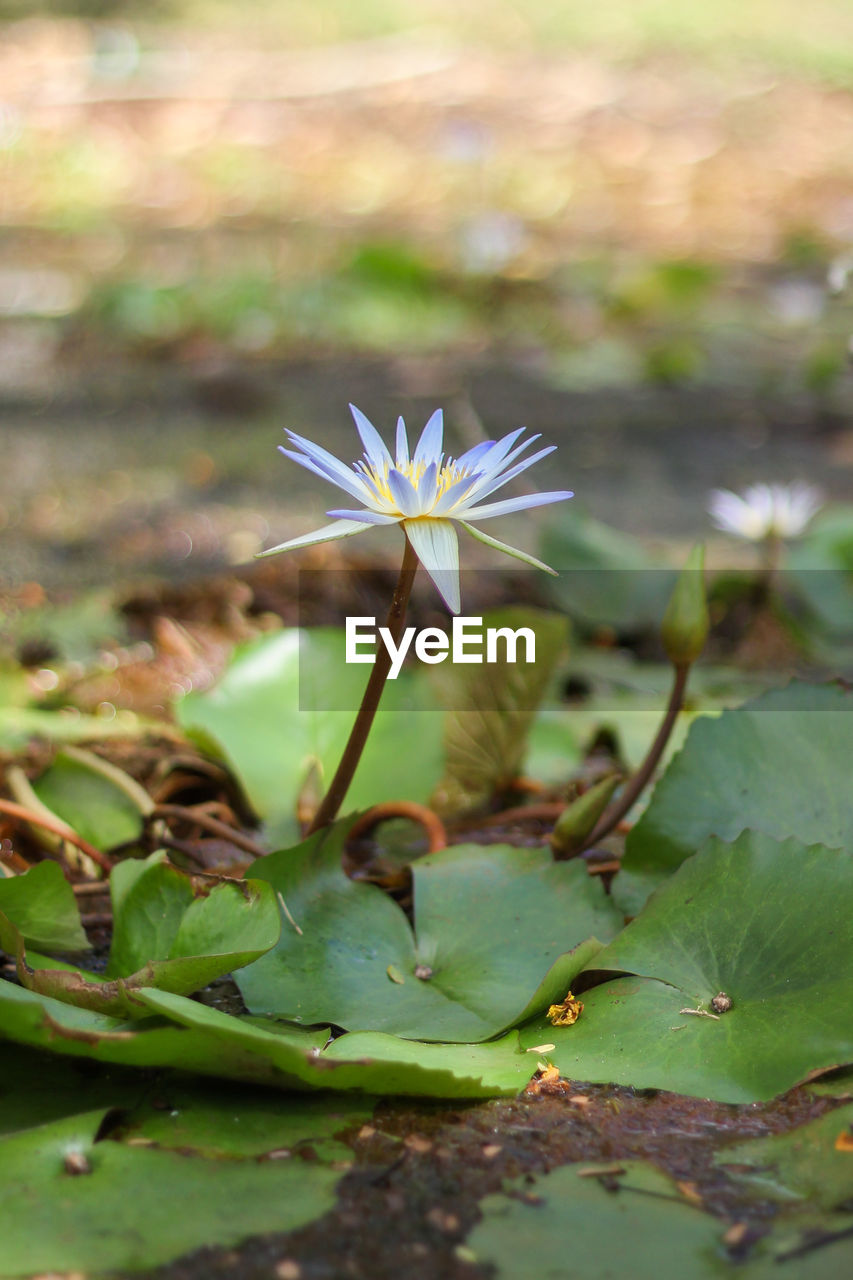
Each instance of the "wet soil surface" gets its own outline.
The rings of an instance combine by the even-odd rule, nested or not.
[[[776,1208],[756,1198],[745,1205],[742,1190],[713,1165],[714,1154],[728,1143],[783,1132],[818,1117],[836,1103],[799,1088],[772,1103],[734,1106],[656,1092],[562,1081],[551,1087],[532,1085],[526,1096],[471,1105],[415,1103],[403,1100],[379,1102],[373,1120],[348,1136],[355,1162],[340,1184],[335,1211],[295,1233],[258,1237],[235,1249],[202,1250],[147,1275],[162,1280],[195,1280],[203,1276],[238,1276],[243,1280],[279,1275],[286,1280],[329,1280],[333,1277],[371,1277],[377,1280],[411,1274],[427,1280],[460,1280],[493,1275],[494,1269],[474,1262],[459,1248],[480,1217],[479,1201],[521,1175],[534,1179],[563,1164],[582,1161],[616,1172],[620,1160],[649,1159],[676,1179],[684,1195],[720,1219],[720,1234],[733,1223],[746,1223],[739,1248],[747,1247],[767,1230]]]

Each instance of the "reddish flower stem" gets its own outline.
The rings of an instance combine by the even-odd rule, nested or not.
[[[333,779],[308,828],[307,834],[312,834],[334,821],[344,800],[359,762],[377,711],[392,662],[389,646],[381,645],[379,649],[348,741]],[[386,622],[394,645],[398,647],[403,632],[407,607],[418,563],[415,551],[406,536],[402,564]]]

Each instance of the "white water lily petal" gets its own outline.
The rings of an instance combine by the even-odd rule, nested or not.
[[[351,536],[358,533],[364,532],[368,525],[359,521],[340,519],[311,533],[294,538],[262,552],[256,554],[256,558],[262,558],[286,551],[298,549]]]
[[[471,494],[472,498],[490,496],[544,457],[555,451],[556,446],[548,446],[513,466],[508,472],[503,472],[485,487],[478,486],[477,491]]]
[[[320,462],[282,446],[278,446],[279,452],[325,480],[332,483],[361,502],[373,501],[373,495],[357,475],[349,471],[345,477],[340,477]]]
[[[500,463],[504,460],[515,442],[524,433],[524,428],[519,428],[509,433],[493,444],[486,454],[479,461],[479,469],[486,475],[499,468]]]
[[[727,490],[713,490],[709,496],[709,512],[715,525],[725,532],[749,541],[760,542],[770,538],[795,538],[802,534],[822,504],[822,494],[816,487],[802,482],[789,485],[757,484],[750,486],[740,495]]]
[[[400,516],[365,510],[332,509],[325,512],[328,516],[346,520],[360,521],[365,524],[374,525],[387,525],[400,523]]]
[[[490,467],[486,458],[481,466],[482,476],[475,491],[473,491],[471,497],[483,498],[487,496],[502,484],[507,473],[506,469],[533,443],[541,437],[537,433],[507,453],[497,464]]]
[[[472,471],[478,470],[482,461],[495,446],[496,441],[485,441],[473,447],[461,455],[456,461],[457,468]]]
[[[313,462],[322,468],[330,478],[334,477],[336,481],[343,486],[350,484],[359,479],[356,473],[333,454],[321,446],[294,432],[286,430],[289,443],[297,448]]]
[[[396,457],[396,464],[398,468],[404,467],[410,460],[408,440],[405,424],[403,417],[399,416],[397,422],[395,447]]]
[[[452,613],[458,613],[461,607],[461,597],[459,577],[458,539],[453,525],[447,520],[429,518],[404,521],[403,527],[419,560],[433,581]]]
[[[513,499],[509,499],[481,507],[468,508],[459,513],[467,519],[486,519],[568,499],[574,496],[572,491],[554,491],[523,496]]]
[[[393,498],[402,517],[413,517],[421,514],[421,510],[418,492],[407,477],[401,472],[392,467],[388,474],[388,484]]]
[[[478,479],[478,473],[453,482],[431,509],[430,515],[436,518],[453,513],[453,509],[464,504],[464,500]]]
[[[475,539],[493,549],[513,557],[533,567],[541,570],[554,577],[558,576],[557,571],[531,555],[491,537],[464,520],[459,520],[458,523]]]
[[[426,423],[413,455],[413,462],[428,464],[433,461],[439,462],[441,455],[443,436],[443,412],[439,409],[434,412]]]
[[[363,412],[350,403],[349,407],[354,419],[359,434],[370,462],[379,467],[392,464],[391,456],[384,442],[376,429]]]
[[[435,462],[431,462],[417,484],[417,489],[420,511],[425,514],[433,514],[438,492],[438,469]]]

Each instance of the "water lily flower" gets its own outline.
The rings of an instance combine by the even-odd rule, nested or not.
[[[554,450],[555,446],[545,447],[519,461],[538,435],[517,444],[525,429],[518,429],[497,440],[483,441],[455,459],[443,454],[443,411],[434,411],[411,454],[404,419],[398,418],[394,457],[373,425],[359,409],[349,405],[364,449],[362,458],[349,467],[325,449],[292,431],[286,431],[291,448],[279,447],[282,454],[337,486],[362,505],[356,509],[334,508],[327,512],[333,523],[260,553],[265,556],[351,536],[375,525],[401,524],[418,558],[451,611],[458,614],[461,606],[457,525],[488,546],[553,574],[554,570],[529,555],[481,532],[472,523],[571,498],[570,491],[551,491],[484,503],[484,500]]]
[[[709,512],[715,525],[721,530],[749,541],[762,542],[771,539],[797,538],[803,532],[822,504],[822,496],[817,487],[801,482],[788,485],[770,485],[761,483],[750,486],[740,495],[728,490],[713,490],[710,495]]]

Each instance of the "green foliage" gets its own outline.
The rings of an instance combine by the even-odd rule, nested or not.
[[[236,976],[249,1010],[308,1024],[329,1022],[349,1029],[385,1031],[416,1040],[477,1041],[489,1039],[563,997],[573,978],[601,946],[594,937],[612,938],[621,920],[582,863],[555,864],[546,850],[460,845],[414,863],[414,930],[396,903],[374,886],[348,879],[340,865],[347,826],[340,824],[333,830],[313,836],[297,848],[276,853],[253,864],[249,874],[268,879],[287,904],[292,921],[283,923],[281,940],[272,952]]]
[[[55,968],[39,958],[27,969],[18,968],[22,982],[29,988],[98,1012],[135,1017],[147,1015],[134,999],[136,990],[145,986],[185,995],[201,989],[215,978],[251,962],[276,943],[279,933],[278,907],[271,889],[263,882],[220,883],[206,897],[194,898],[190,879],[165,862],[165,853],[156,853],[143,862],[128,860],[115,866],[111,876],[114,924],[106,981],[82,970]]]

